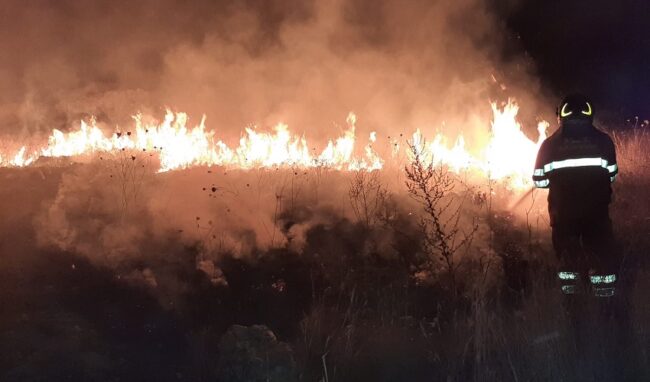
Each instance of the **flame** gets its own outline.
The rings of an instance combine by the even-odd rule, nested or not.
[[[435,163],[445,163],[455,172],[468,171],[477,172],[490,179],[506,182],[511,187],[521,189],[531,186],[531,174],[540,145],[547,137],[546,132],[549,126],[548,122],[542,120],[538,125],[538,139],[533,141],[526,137],[516,119],[519,109],[516,103],[509,101],[501,110],[496,103],[491,103],[493,115],[490,137],[482,152],[475,156],[466,150],[464,137],[460,135],[453,146],[449,148],[446,137],[438,133],[432,141],[426,142],[418,129],[414,134],[411,142],[417,149],[420,156],[423,160]]]
[[[468,169],[473,169],[480,168],[480,162],[469,153],[465,148],[465,141],[462,135],[458,137],[454,145],[449,149],[447,145],[447,138],[441,134],[437,134],[432,141],[427,142],[419,129],[413,134],[411,142],[414,147],[417,148],[419,156],[427,163],[431,162],[435,164],[447,164],[452,171],[459,172]]]
[[[526,137],[516,119],[519,108],[515,103],[510,102],[500,111],[496,104],[492,102],[493,119],[491,133],[491,139],[485,150],[484,170],[494,179],[512,178],[513,185],[523,187],[530,182],[530,174],[534,166],[537,153],[541,144],[546,138],[546,131],[549,125],[545,120],[538,124],[538,139],[535,143]]]
[[[376,133],[372,132],[361,153],[356,152],[356,116],[350,112],[347,119],[347,127],[338,138],[329,141],[320,153],[310,151],[306,137],[292,134],[287,125],[280,123],[269,132],[261,132],[253,127],[245,128],[237,147],[232,148],[222,141],[215,139],[215,132],[206,128],[204,116],[196,127],[188,128],[188,116],[184,113],[174,113],[168,110],[163,121],[159,123],[145,122],[141,114],[134,116],[135,132],[117,132],[108,136],[98,127],[94,118],[88,122],[82,121],[78,130],[65,133],[55,129],[49,137],[47,145],[37,150],[28,151],[27,146],[22,146],[13,154],[0,151],[0,167],[19,167],[31,165],[40,157],[74,157],[121,150],[132,150],[156,152],[159,159],[161,172],[197,166],[214,165],[245,169],[277,167],[295,167],[306,168],[321,167],[346,171],[370,171],[382,169],[386,163],[374,149],[377,139]],[[493,179],[505,181],[514,188],[530,187],[530,175],[539,146],[546,137],[547,122],[540,122],[538,129],[538,139],[534,141],[526,137],[516,119],[519,108],[512,100],[499,109],[496,103],[491,104],[493,117],[490,137],[482,152],[474,155],[466,149],[464,136],[459,136],[451,147],[445,135],[439,134],[427,142],[419,129],[412,136],[411,143],[427,158],[437,163],[447,164],[453,171],[474,171]],[[404,145],[394,139],[390,143],[392,159],[398,156]]]
[[[27,157],[25,157],[26,147],[22,146],[19,150],[8,162],[9,166],[20,167],[27,166],[31,164],[34,160],[35,159],[33,156]],[[0,161],[2,159],[1,155],[0,157]]]

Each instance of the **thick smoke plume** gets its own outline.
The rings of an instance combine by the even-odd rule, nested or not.
[[[125,3],[106,1],[79,2],[11,1],[1,4],[4,17],[0,46],[3,50],[0,125],[4,134],[28,136],[77,126],[79,119],[93,114],[110,128],[131,125],[130,116],[139,111],[161,117],[165,106],[189,113],[197,123],[203,113],[208,115],[208,125],[220,136],[235,140],[246,125],[270,126],[283,120],[296,132],[305,132],[308,136],[333,137],[339,132],[334,122],[341,122],[352,109],[360,118],[360,129],[377,130],[382,134],[409,133],[418,127],[433,130],[442,129],[452,137],[461,129],[467,137],[487,134],[488,100],[516,96],[530,117],[547,110],[536,108],[539,87],[529,74],[530,64],[521,58],[504,60],[506,49],[514,44],[499,19],[482,0],[393,2],[364,0],[313,2],[291,1],[197,1],[189,3],[168,0]]]
[[[264,128],[282,121],[294,132],[322,141],[340,135],[342,122],[350,110],[359,115],[358,137],[376,129],[379,139],[420,129],[427,135],[440,130],[452,138],[462,131],[470,147],[483,144],[489,132],[490,101],[516,97],[522,105],[524,123],[547,111],[536,106],[541,91],[526,60],[505,56],[506,48],[512,48],[506,29],[482,0],[393,2],[389,1],[197,1],[189,3],[169,0],[130,3],[60,1],[3,2],[2,63],[0,105],[0,134],[15,140],[39,139],[53,128],[65,130],[76,127],[79,120],[93,115],[106,129],[132,127],[131,115],[140,112],[161,118],[165,107],[187,112],[196,123],[206,113],[208,126],[227,142],[235,142],[245,126],[256,125]],[[173,255],[174,249],[198,245],[197,268],[219,275],[210,262],[213,253],[230,253],[243,256],[281,246],[299,253],[307,244],[309,229],[353,218],[347,196],[348,178],[337,175],[300,174],[291,170],[209,174],[199,170],[156,176],[145,154],[135,159],[117,154],[110,158],[96,158],[92,163],[64,171],[32,219],[39,244],[81,254],[92,262],[157,286],[156,274],[147,267]],[[389,254],[389,238],[379,234],[370,238]],[[403,178],[391,178],[393,192],[403,187]],[[403,202],[402,212],[415,208]]]

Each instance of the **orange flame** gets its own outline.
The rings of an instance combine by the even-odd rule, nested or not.
[[[220,140],[215,140],[215,132],[206,130],[205,117],[193,128],[186,127],[188,119],[186,113],[174,113],[168,110],[162,123],[145,123],[141,115],[135,115],[135,132],[126,134],[116,133],[107,137],[92,118],[88,123],[82,121],[78,130],[67,133],[54,129],[46,146],[28,153],[25,145],[12,154],[0,152],[0,167],[19,167],[31,165],[40,157],[72,157],[119,150],[157,151],[161,172],[197,166],[214,165],[245,169],[274,167],[278,166],[308,168],[319,167],[349,171],[370,171],[382,169],[385,163],[373,147],[377,140],[376,134],[372,132],[362,154],[355,156],[356,137],[355,132],[356,116],[350,112],[347,119],[347,128],[340,137],[329,141],[323,150],[317,155],[310,153],[308,142],[304,136],[293,135],[285,124],[280,123],[274,127],[272,132],[260,132],[253,128],[246,128],[235,148],[230,147]],[[538,127],[539,136],[536,142],[526,137],[516,119],[519,108],[514,102],[509,102],[501,109],[492,102],[493,119],[491,125],[491,137],[480,154],[475,156],[466,150],[464,137],[460,136],[450,148],[444,135],[438,134],[430,141],[426,141],[419,129],[412,135],[412,143],[434,162],[446,164],[454,171],[475,171],[496,180],[504,180],[514,188],[528,187],[530,183],[530,174],[539,145],[545,139],[548,123],[542,121]],[[398,142],[391,142],[392,156],[398,156],[401,148]]]

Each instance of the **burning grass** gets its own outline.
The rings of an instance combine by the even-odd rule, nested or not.
[[[538,138],[535,142],[526,136],[516,118],[520,107],[513,100],[503,104],[491,103],[493,121],[484,127],[490,134],[486,142],[473,142],[479,148],[477,153],[468,152],[463,135],[458,136],[453,145],[449,145],[450,139],[440,132],[428,142],[418,128],[409,138],[388,136],[385,142],[378,142],[377,134],[373,130],[369,135],[368,143],[360,150],[356,145],[356,116],[350,112],[340,137],[328,140],[324,148],[317,150],[302,136],[292,134],[286,125],[279,123],[273,128],[273,132],[262,132],[253,127],[246,128],[235,148],[215,138],[215,131],[206,130],[205,115],[197,126],[190,128],[187,114],[168,111],[162,123],[136,114],[133,129],[106,134],[93,118],[87,123],[82,121],[80,127],[67,133],[53,129],[46,145],[31,147],[14,142],[8,147],[0,148],[0,167],[22,167],[32,165],[41,158],[93,158],[99,155],[115,155],[120,152],[129,151],[134,159],[142,155],[155,156],[158,161],[158,172],[204,166],[219,166],[231,169],[288,168],[354,171],[371,171],[391,167],[399,167],[412,159],[409,147],[416,146],[427,160],[447,166],[455,172],[467,171],[506,183],[511,187],[522,189],[531,185],[528,173],[533,164],[538,147],[546,136],[547,122],[539,122]]]
[[[440,206],[452,205],[448,210],[422,208],[421,200],[410,198],[405,182],[417,179],[400,169],[365,172],[276,167],[243,171],[217,166],[158,173],[155,158],[125,150],[91,159],[86,163],[42,163],[29,167],[0,169],[3,218],[1,249],[2,302],[7,308],[0,320],[3,358],[0,362],[3,377],[15,380],[69,376],[76,379],[140,378],[164,380],[177,377],[199,380],[247,377],[230,371],[239,364],[253,370],[258,352],[282,351],[270,357],[283,365],[260,364],[284,368],[274,375],[301,380],[573,380],[620,373],[638,381],[648,370],[648,358],[647,263],[642,256],[649,247],[648,179],[642,169],[648,135],[636,132],[617,135],[621,175],[615,184],[616,199],[612,209],[618,235],[626,242],[629,316],[601,327],[586,327],[594,333],[612,333],[619,329],[630,337],[621,345],[609,336],[593,337],[597,350],[577,355],[574,334],[555,284],[545,213],[545,194],[537,190],[514,210],[507,208],[519,195],[489,178],[478,183],[440,163],[430,167],[450,179],[453,188],[441,188]],[[266,325],[277,338],[258,326],[237,343],[219,341],[232,325]],[[473,235],[460,252],[444,253],[440,242],[453,240],[450,232],[458,232],[457,243]],[[435,216],[453,225],[432,226]],[[229,359],[227,374],[217,360]],[[224,358],[223,351],[240,349]],[[441,236],[430,235],[438,229],[445,231]],[[414,182],[414,190],[428,191]],[[622,353],[626,359],[607,358]]]

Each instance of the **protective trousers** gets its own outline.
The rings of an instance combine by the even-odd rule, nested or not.
[[[560,261],[558,276],[563,294],[572,294],[579,293],[586,289],[598,297],[612,297],[615,293],[615,286],[621,261],[620,251],[613,234],[611,221],[606,214],[602,214],[569,221],[555,221],[552,228],[552,238],[554,249]]]

